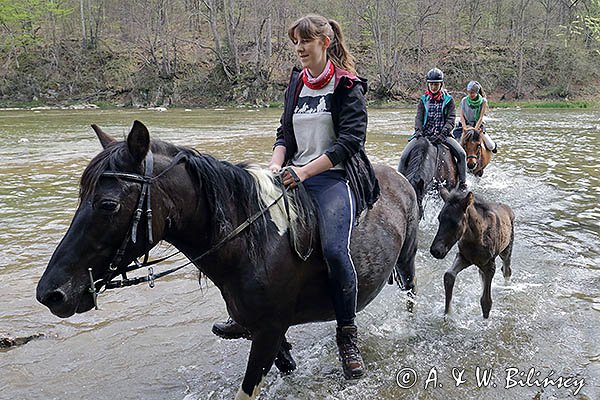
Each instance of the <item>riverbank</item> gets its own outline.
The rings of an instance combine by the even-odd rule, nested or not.
[[[24,102],[20,102],[0,101],[0,110],[66,110],[89,109],[142,109],[160,111],[166,111],[170,108],[177,109],[185,109],[200,108],[204,109],[221,108],[283,108],[283,103],[279,102],[261,103],[225,104],[213,107],[201,106],[180,105],[174,104],[169,107],[134,107],[122,104],[105,101],[90,103],[65,103],[61,104],[45,103],[40,101]],[[506,109],[510,108],[537,109],[600,109],[600,99],[591,100],[587,99],[585,100],[571,100],[551,101],[535,100],[513,101],[490,101],[489,103],[491,108],[499,108]],[[374,100],[368,102],[369,108],[380,109],[401,109],[414,108],[415,102],[397,101],[388,101]]]

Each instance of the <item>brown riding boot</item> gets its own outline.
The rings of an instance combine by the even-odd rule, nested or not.
[[[357,379],[363,377],[366,368],[357,345],[357,329],[356,325],[349,325],[347,326],[337,327],[336,340],[343,369],[344,375],[346,379]]]

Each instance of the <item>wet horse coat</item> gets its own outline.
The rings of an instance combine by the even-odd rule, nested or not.
[[[189,258],[220,290],[231,316],[252,332],[252,344],[245,376],[237,398],[255,398],[260,390],[260,385],[285,341],[286,331],[291,325],[335,319],[327,284],[327,268],[318,245],[307,261],[302,261],[291,249],[287,222],[282,205],[272,208],[261,218],[225,245],[201,260],[196,260],[252,214],[266,206],[278,192],[269,171],[227,163],[189,149],[150,139],[149,133],[144,125],[136,121],[125,142],[117,142],[99,129],[95,129],[104,149],[88,166],[83,174],[79,207],[65,236],[55,251],[37,287],[37,298],[55,314],[64,318],[94,308],[94,299],[89,290],[90,280],[87,269],[92,268],[94,277],[110,274],[109,267],[119,247],[131,232],[131,223],[141,191],[141,182],[118,179],[106,175],[106,170],[141,176],[149,153],[153,154],[154,171],[152,180],[151,221],[153,244],[147,241],[149,230],[143,222],[136,229],[135,241],[129,241],[122,258],[124,265],[139,257],[161,240],[169,242]],[[413,282],[418,223],[418,209],[414,193],[406,179],[387,166],[374,166],[381,188],[381,198],[361,219],[353,234],[350,248],[358,278],[358,310],[363,309],[383,288],[394,268],[406,282]]]
[[[514,236],[514,214],[510,207],[504,204],[487,202],[479,198],[475,198],[472,192],[465,193],[458,191],[450,193],[443,188],[439,191],[446,203],[438,216],[439,222],[439,227],[430,249],[431,254],[436,258],[443,259],[454,245],[458,242],[458,251],[452,266],[444,275],[444,282],[446,302],[445,307],[445,313],[449,312],[453,289],[457,274],[474,263],[478,267],[483,286],[483,293],[480,301],[484,318],[488,318],[492,306],[491,291],[491,283],[496,269],[494,260],[499,256],[503,263],[502,271],[505,279],[509,279],[511,275],[511,259]]]

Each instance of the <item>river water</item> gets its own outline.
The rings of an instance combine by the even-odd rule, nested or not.
[[[420,241],[417,259],[418,301],[413,314],[407,312],[399,289],[388,285],[374,302],[358,316],[360,346],[369,371],[364,379],[353,382],[344,381],[337,358],[333,322],[292,327],[288,334],[299,369],[287,377],[271,370],[261,399],[600,399],[600,112],[596,110],[493,110],[487,124],[501,149],[481,179],[469,178],[469,186],[485,198],[510,204],[517,217],[512,282],[506,283],[499,272],[492,283],[493,309],[489,320],[483,321],[479,304],[481,289],[475,266],[463,271],[458,278],[453,301],[453,314],[443,317],[443,273],[451,264],[455,249],[443,260],[437,261],[427,253],[435,232],[440,199],[427,200],[425,215],[420,225]],[[45,335],[21,346],[0,350],[0,399],[232,399],[243,377],[250,345],[246,340],[223,341],[210,333],[212,323],[227,316],[219,291],[209,281],[200,281],[193,267],[159,281],[154,289],[142,286],[112,291],[99,297],[101,309],[61,321],[35,300],[35,287],[53,251],[66,231],[77,205],[78,181],[84,167],[101,148],[88,124],[94,123],[122,139],[135,118],[145,122],[154,137],[197,149],[229,161],[268,161],[280,110],[214,109],[154,111],[122,110],[0,111],[0,338]],[[408,110],[370,110],[367,150],[372,160],[395,166],[413,124],[414,111]],[[414,386],[405,389],[402,382],[413,374],[418,378]],[[489,383],[476,381],[486,373],[492,374]],[[163,244],[154,254],[166,254],[170,249]],[[540,387],[549,376],[555,384]]]

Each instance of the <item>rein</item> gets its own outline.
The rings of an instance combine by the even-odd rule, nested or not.
[[[88,291],[92,294],[95,308],[98,309],[97,300],[98,295],[109,289],[121,288],[147,282],[150,288],[154,287],[155,280],[175,272],[198,261],[222,248],[227,243],[250,226],[283,198],[288,219],[290,221],[288,193],[287,187],[283,186],[282,193],[266,207],[256,212],[209,249],[197,257],[184,264],[156,274],[152,266],[173,257],[182,251],[178,251],[169,255],[152,261],[148,261],[150,250],[154,241],[152,229],[151,184],[188,156],[181,152],[177,154],[168,167],[158,175],[152,176],[154,163],[153,155],[150,150],[145,157],[144,175],[111,171],[104,172],[101,176],[115,178],[140,183],[142,187],[130,230],[125,237],[109,266],[109,270],[102,279],[94,280],[92,268],[88,268],[90,283]],[[129,241],[136,245],[137,237],[137,227],[145,210],[147,221],[147,242],[144,260],[140,263],[136,257],[131,265],[120,266]],[[128,279],[126,273],[148,267],[148,274],[144,276]],[[312,251],[310,247],[308,254],[304,256],[299,254],[305,261]],[[122,280],[114,280],[115,276],[122,275]],[[296,183],[301,184],[299,178],[293,176]],[[282,170],[281,174],[288,169]]]

